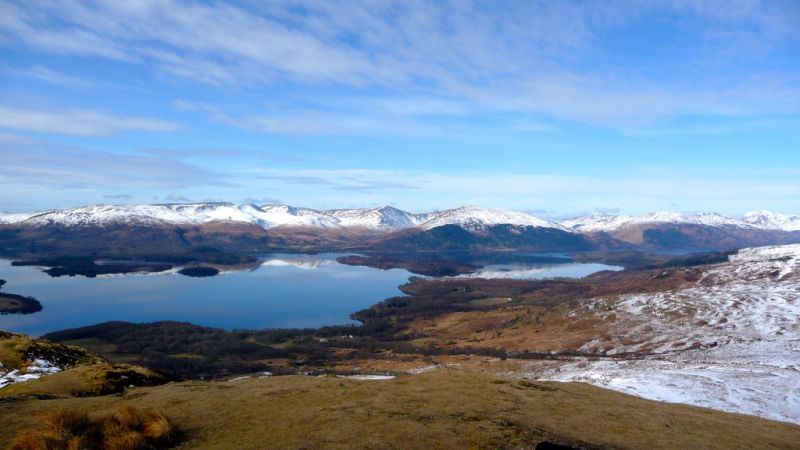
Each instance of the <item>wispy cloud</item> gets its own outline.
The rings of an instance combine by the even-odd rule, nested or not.
[[[259,198],[251,197],[247,197],[241,202],[245,203],[249,203],[258,205],[275,204],[283,204],[284,202],[278,199],[271,197],[257,197]]]
[[[134,198],[134,196],[129,194],[106,194],[101,196],[106,199],[117,200],[130,200]]]
[[[81,78],[69,75],[47,67],[38,65],[22,68],[18,68],[7,65],[0,66],[3,72],[26,79],[33,79],[61,86],[74,87],[89,87],[91,83]]]
[[[105,189],[148,188],[166,189],[180,187],[203,186],[230,186],[229,182],[221,174],[175,159],[158,156],[146,156],[114,153],[67,146],[51,142],[5,134],[0,136],[0,158],[3,162],[3,174],[0,183],[5,186],[34,186],[40,189],[95,189],[101,192]]]
[[[164,199],[165,200],[169,202],[187,202],[192,201],[187,197],[179,194],[173,193],[165,196]]]
[[[382,171],[357,171],[291,171],[287,174],[263,175],[257,175],[257,178],[262,180],[277,181],[287,184],[309,186],[319,186],[335,190],[368,193],[379,191],[418,189],[416,185],[398,179],[392,180],[384,180],[373,178],[373,175]]]
[[[240,153],[230,149],[216,148],[157,148],[149,147],[140,149],[139,151],[146,154],[170,158],[186,159],[187,158],[202,158],[206,157],[217,158],[226,158],[238,155]]]
[[[258,8],[176,0],[134,3],[82,1],[69,2],[3,3],[0,37],[41,51],[126,60],[148,66],[156,71],[215,85],[339,86],[358,91],[368,108],[391,109],[402,115],[464,115],[478,108],[518,112],[580,122],[616,126],[684,114],[723,114],[727,111],[747,111],[753,102],[768,110],[788,96],[794,99],[791,110],[797,112],[800,80],[788,70],[763,69],[763,58],[787,56],[800,41],[800,7],[793,1],[698,2],[682,0],[654,3],[627,1],[582,3],[574,2],[508,3],[496,8],[480,2],[349,2],[345,5],[302,0],[258,4]],[[374,128],[366,113],[360,117],[330,116],[320,111],[297,116],[227,115],[230,125],[271,133],[341,134]],[[654,18],[671,24],[674,33],[687,33],[692,39],[691,46],[662,35],[641,33],[653,40],[653,52],[673,52],[662,58],[623,59],[603,37]],[[374,98],[374,92],[390,92],[402,89],[406,100]],[[754,76],[767,82],[744,90],[740,86]],[[703,27],[685,28],[687,20],[702,23]],[[753,41],[760,48],[743,52]],[[391,124],[391,115],[385,115],[384,123]],[[653,71],[671,75],[653,77]]]
[[[161,132],[178,130],[178,124],[158,119],[138,117],[123,117],[95,110],[66,110],[62,111],[31,109],[0,105],[0,128],[51,134],[86,136],[106,136],[128,131],[152,131]]]

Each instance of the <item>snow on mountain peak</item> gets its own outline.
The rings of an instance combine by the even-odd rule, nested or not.
[[[425,220],[427,216],[426,214],[414,214],[406,212],[390,206],[383,206],[372,209],[361,208],[357,209],[342,209],[325,211],[324,213],[336,218],[341,226],[348,227],[355,227],[387,231],[393,231],[417,226]]]
[[[251,204],[237,205],[229,203],[184,203],[178,204],[129,205],[95,205],[47,212],[35,215],[21,222],[33,225],[60,225],[64,226],[105,225],[116,223],[131,223],[150,224],[165,223],[188,224],[199,224],[217,221],[226,221],[250,223],[266,229],[282,225],[301,226],[334,227],[339,225],[336,220],[312,210],[273,205],[262,207]]]
[[[564,226],[521,212],[498,208],[484,208],[472,206],[464,206],[458,208],[431,213],[429,219],[420,225],[420,228],[428,230],[442,225],[457,225],[469,230],[478,230],[489,226],[506,224],[517,226],[527,226],[553,228],[567,230]]]
[[[560,224],[579,232],[597,232],[602,231],[609,232],[625,227],[646,224],[684,224],[720,227],[726,227],[730,226],[748,228],[754,225],[745,221],[717,213],[707,212],[690,215],[676,212],[662,211],[636,216],[597,214],[565,220]]]
[[[265,228],[271,228],[275,226],[304,226],[322,228],[335,228],[340,226],[339,221],[313,209],[292,207],[287,205],[265,205],[260,208],[260,213],[254,215],[268,224]]]
[[[635,217],[622,215],[614,215],[601,213],[564,220],[560,222],[562,225],[575,231],[582,232],[608,231],[622,227],[632,221]]]
[[[800,230],[800,216],[777,213],[765,210],[756,210],[745,213],[743,221],[759,228],[789,231],[796,231]]]
[[[687,224],[718,227],[733,227],[791,231],[800,231],[800,216],[776,213],[762,210],[749,212],[739,219],[716,213],[702,213],[691,215],[674,212],[656,212],[638,216],[595,214],[566,220],[556,223],[525,213],[505,209],[468,206],[430,213],[414,214],[389,206],[375,208],[339,209],[322,211],[286,205],[268,204],[264,205],[205,202],[143,205],[94,205],[36,213],[0,213],[0,224],[17,224],[39,226],[50,225],[73,226],[94,225],[99,226],[116,223],[156,224],[162,223],[181,224],[199,224],[217,221],[227,221],[253,224],[265,229],[283,226],[326,228],[361,228],[388,232],[417,227],[425,230],[452,223],[473,231],[496,225],[507,224],[517,226],[545,227],[577,232],[610,232],[626,227],[647,224]]]

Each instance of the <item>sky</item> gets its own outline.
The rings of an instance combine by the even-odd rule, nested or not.
[[[281,203],[322,209],[390,205],[416,212],[465,205],[511,208],[553,218],[595,212],[636,214],[664,210],[687,212],[712,211],[736,215],[758,208],[800,214],[800,0],[535,1],[272,1],[208,2],[131,0],[123,2],[6,0],[0,2],[0,211],[32,211],[100,203],[127,204],[202,201]]]

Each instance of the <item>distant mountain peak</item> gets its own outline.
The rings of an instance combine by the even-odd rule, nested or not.
[[[600,214],[595,214],[564,220],[561,224],[576,231],[587,232],[612,231],[627,227],[648,224],[682,224],[721,227],[733,227],[748,228],[753,226],[742,220],[714,212],[705,212],[689,215],[684,213],[668,211],[660,211],[637,216]]]
[[[415,214],[404,211],[388,205],[384,205],[373,209],[364,208],[350,209],[341,209],[325,211],[325,213],[337,219],[342,226],[347,227],[354,227],[379,230],[384,231],[394,231],[416,226],[424,221],[427,215],[423,214]]]
[[[431,213],[430,218],[418,227],[425,229],[429,229],[445,225],[457,225],[469,230],[479,230],[490,226],[507,224],[517,226],[526,226],[552,228],[567,230],[561,225],[526,213],[500,208],[490,208],[474,206],[462,206],[454,209]]]
[[[773,212],[768,210],[755,210],[749,212],[744,215],[743,220],[747,223],[760,228],[773,229],[777,229],[787,231],[796,231],[800,230],[800,216]]]

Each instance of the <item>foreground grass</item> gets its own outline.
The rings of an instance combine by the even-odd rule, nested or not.
[[[106,416],[91,416],[84,411],[61,409],[53,409],[42,414],[36,427],[19,433],[8,446],[9,450],[66,449],[85,450],[99,449],[116,450],[143,450],[172,447],[178,436],[178,432],[166,417],[155,411],[142,411],[126,404]]]
[[[186,439],[179,448],[475,448],[531,448],[543,440],[585,448],[699,449],[800,448],[800,426],[688,406],[650,401],[582,384],[545,383],[506,379],[453,369],[442,370],[385,381],[360,381],[331,377],[294,376],[257,378],[234,381],[173,383],[156,387],[131,389],[120,395],[84,398],[60,398],[45,400],[26,397],[0,405],[0,442],[9,442],[17,432],[35,426],[37,415],[58,408],[107,414],[123,404],[160,411],[184,430]]]

